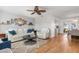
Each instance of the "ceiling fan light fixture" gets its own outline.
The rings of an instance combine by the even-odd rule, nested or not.
[[[36,12],[38,15],[42,15],[40,14],[46,12],[46,10],[39,9],[39,6],[35,6],[34,9],[35,10],[26,10],[28,11],[32,11],[31,15],[35,14]]]

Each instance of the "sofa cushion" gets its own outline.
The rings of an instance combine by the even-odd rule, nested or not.
[[[16,31],[14,30],[8,32],[12,35],[16,35]]]

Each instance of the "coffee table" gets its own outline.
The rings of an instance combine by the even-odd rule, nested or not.
[[[24,37],[25,42],[23,43],[26,45],[32,45],[36,43],[37,41],[33,39],[36,39],[36,37],[31,37],[30,35],[26,35],[28,36]]]

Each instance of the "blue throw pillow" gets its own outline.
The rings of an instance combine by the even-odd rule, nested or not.
[[[34,31],[34,29],[29,29],[28,28],[27,33],[30,33]]]
[[[16,35],[16,31],[14,30],[8,32],[12,35]]]

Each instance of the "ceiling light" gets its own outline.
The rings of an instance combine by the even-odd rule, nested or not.
[[[76,19],[74,20],[72,21],[74,22],[78,22],[78,20]]]

